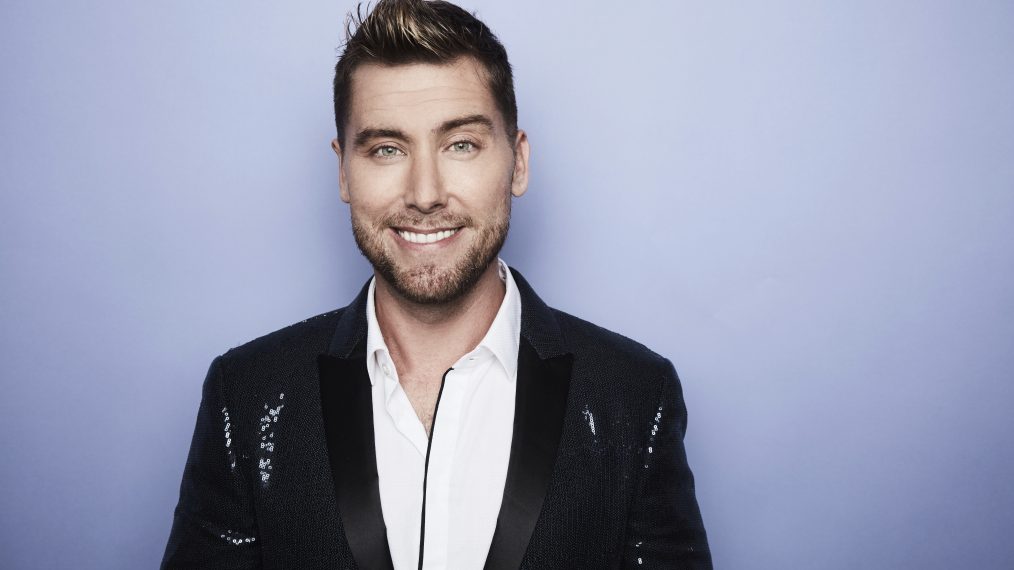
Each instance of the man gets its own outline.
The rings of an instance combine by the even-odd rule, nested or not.
[[[710,568],[710,556],[682,443],[686,416],[679,383],[671,364],[642,345],[546,306],[522,277],[497,258],[506,237],[512,200],[527,191],[529,150],[526,134],[518,129],[511,71],[504,48],[484,24],[453,4],[415,0],[381,0],[367,17],[352,21],[346,48],[336,67],[334,89],[341,199],[349,204],[355,241],[374,267],[374,276],[350,305],[273,333],[217,357],[209,372],[163,568],[254,568]]]

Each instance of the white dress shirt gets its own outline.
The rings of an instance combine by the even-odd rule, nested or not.
[[[498,259],[500,275],[506,286],[505,297],[486,335],[473,350],[461,357],[446,374],[429,442],[424,427],[399,383],[398,374],[377,322],[375,306],[375,280],[370,283],[367,302],[367,368],[372,387],[373,418],[381,505],[395,570],[418,569],[424,478],[426,473],[424,569],[482,569],[490,546],[502,500],[512,438],[521,313],[521,299],[512,276],[505,263]],[[425,462],[429,443],[428,475]]]

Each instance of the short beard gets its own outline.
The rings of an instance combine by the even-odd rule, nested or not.
[[[375,228],[369,229],[353,213],[351,220],[353,234],[358,247],[380,276],[403,298],[413,303],[424,305],[443,305],[450,304],[460,299],[474,288],[485,271],[497,257],[505,242],[508,234],[512,200],[506,199],[506,214],[491,227],[479,235],[479,239],[466,253],[456,266],[443,270],[432,264],[408,270],[398,267],[384,245],[381,235],[392,227],[401,225],[416,226],[473,228],[472,219],[466,218],[440,219],[437,223],[424,223],[422,219],[408,219],[403,216],[393,216],[386,218]]]

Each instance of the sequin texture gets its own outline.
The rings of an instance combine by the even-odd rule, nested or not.
[[[268,485],[273,467],[271,462],[275,449],[275,444],[274,440],[275,432],[273,428],[278,421],[279,416],[284,406],[281,402],[284,398],[284,393],[280,393],[278,398],[279,402],[277,406],[271,408],[267,402],[263,406],[264,414],[260,419],[260,438],[258,462],[258,466],[261,484],[266,487]]]
[[[589,426],[592,436],[596,435],[596,431],[594,417],[592,413],[589,409],[587,403],[582,412],[583,415]]]
[[[232,434],[231,430],[232,426],[229,413],[227,407],[223,407],[222,410],[224,426],[225,447],[227,451],[227,457],[229,461],[231,470],[235,470],[236,466],[236,454],[235,449],[232,445]]]
[[[239,546],[239,545],[251,543],[256,541],[256,537],[246,536],[236,531],[231,530],[227,530],[222,534],[220,534],[220,538],[233,545]]]
[[[653,420],[653,424],[651,430],[648,440],[647,453],[649,454],[653,453],[655,441],[659,428],[662,416],[662,411],[663,407],[659,406]],[[646,470],[649,466],[646,459],[644,466]]]

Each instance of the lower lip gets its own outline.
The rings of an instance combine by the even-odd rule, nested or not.
[[[411,242],[402,237],[396,230],[391,230],[395,237],[397,242],[404,247],[411,249],[423,251],[439,249],[445,247],[454,243],[464,228],[459,228],[456,232],[449,237],[439,241],[428,243],[417,243]]]

